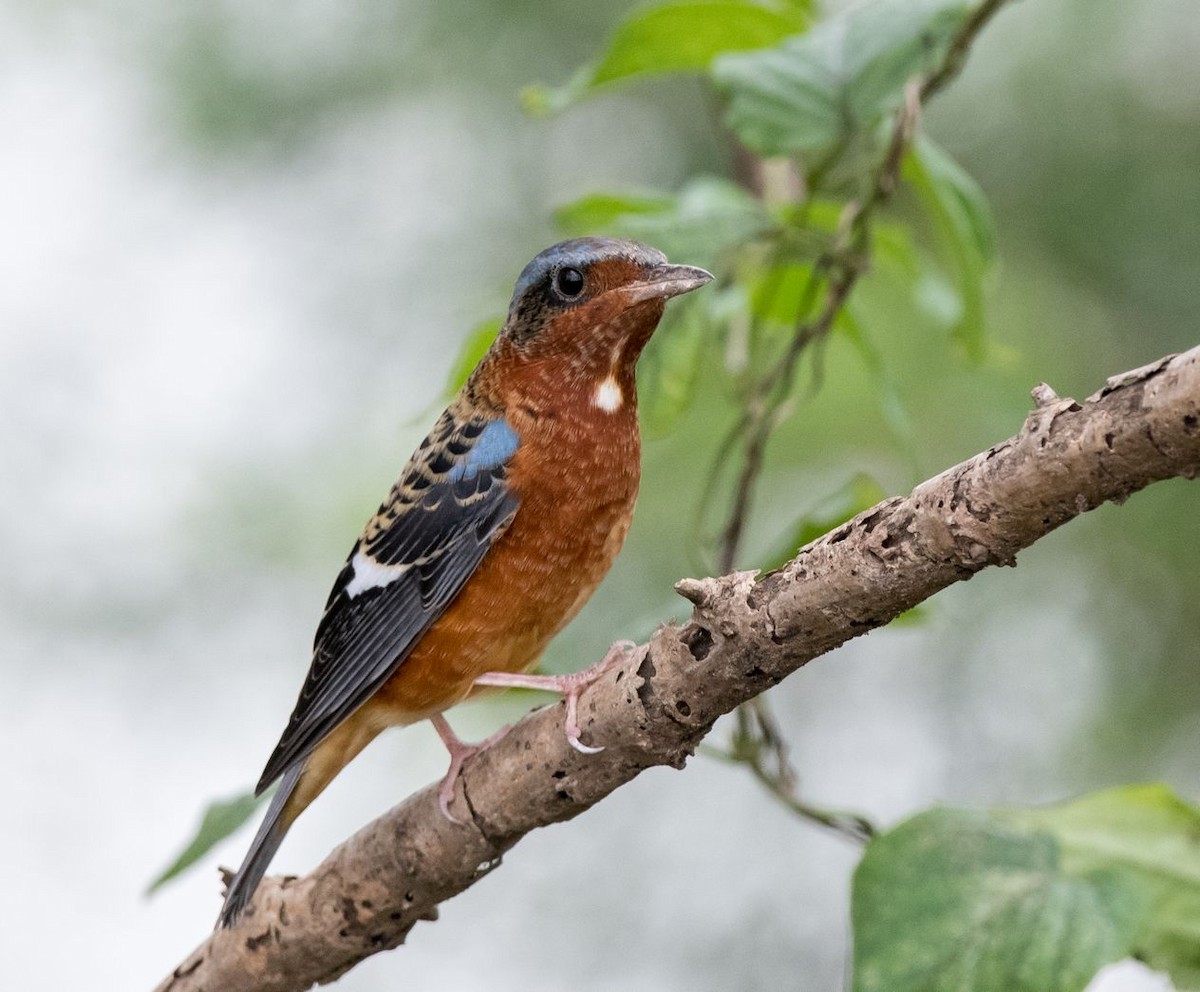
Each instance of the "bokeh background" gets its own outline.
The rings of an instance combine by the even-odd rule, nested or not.
[[[712,96],[691,79],[620,89],[546,122],[523,117],[515,95],[529,81],[559,82],[594,51],[627,6],[571,0],[426,4],[403,0],[150,4],[121,0],[10,0],[0,8],[0,533],[0,735],[6,771],[0,822],[6,893],[0,917],[7,987],[119,990],[151,986],[207,932],[219,904],[215,865],[240,861],[245,831],[151,901],[142,891],[190,834],[205,803],[253,783],[292,706],[327,589],[357,531],[437,412],[454,355],[476,321],[501,311],[523,262],[555,238],[551,208],[593,188],[675,187],[691,174],[728,172],[729,152]],[[994,204],[1002,257],[989,300],[991,358],[972,365],[879,275],[861,287],[861,304],[913,425],[907,440],[887,428],[861,363],[832,345],[824,385],[775,440],[744,566],[859,471],[897,492],[1017,430],[1038,380],[1081,397],[1111,374],[1198,343],[1200,323],[1200,24],[1192,0],[1023,0],[984,33],[961,80],[931,107],[926,126],[979,180]],[[1200,490],[1173,481],[1075,522],[1022,555],[1017,570],[993,570],[936,598],[921,624],[877,632],[808,667],[771,695],[810,801],[862,810],[886,824],[933,803],[1036,803],[1126,781],[1165,780],[1191,799],[1200,796]],[[793,819],[738,769],[699,756],[682,772],[653,770],[575,823],[529,836],[499,871],[412,932],[407,948],[366,961],[339,989],[838,989],[844,974],[852,846]],[[732,413],[717,383],[675,431],[647,443],[644,493],[628,546],[608,583],[550,652],[548,668],[582,667],[616,640],[687,612],[670,585],[697,568],[692,523],[712,447]],[[359,825],[443,772],[443,755],[431,729],[386,734],[301,819],[274,866],[303,872]],[[452,718],[463,735],[481,735],[529,704],[521,698],[461,709]]]

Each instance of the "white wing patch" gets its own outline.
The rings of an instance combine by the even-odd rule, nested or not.
[[[612,413],[618,410],[623,405],[624,397],[620,386],[614,377],[610,374],[597,386],[593,401],[593,405],[606,412]]]
[[[410,564],[406,563],[389,566],[381,565],[369,556],[360,551],[353,556],[352,563],[355,574],[345,588],[346,595],[352,598],[370,589],[385,586],[398,578],[409,569]]]

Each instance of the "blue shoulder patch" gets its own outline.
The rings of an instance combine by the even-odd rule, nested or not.
[[[479,471],[499,467],[509,460],[519,447],[519,438],[516,432],[504,419],[500,418],[489,422],[477,438],[474,445],[450,471],[447,478],[452,482],[474,477]]]

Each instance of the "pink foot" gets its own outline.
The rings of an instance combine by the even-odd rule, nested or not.
[[[473,744],[465,743],[456,735],[443,715],[438,713],[429,719],[449,752],[451,760],[449,768],[439,785],[438,798],[439,808],[445,817],[453,823],[459,824],[463,822],[450,813],[450,805],[455,795],[455,787],[464,763],[468,758],[494,744],[504,737],[512,727],[507,725],[484,740]]]
[[[615,661],[637,648],[633,641],[618,641],[609,650],[601,661],[580,672],[564,675],[535,675],[495,672],[485,674],[476,679],[474,684],[484,686],[517,687],[554,691],[563,694],[566,704],[565,730],[568,742],[581,753],[590,754],[602,751],[603,747],[586,745],[581,742],[577,711],[579,698],[583,691],[599,679]]]

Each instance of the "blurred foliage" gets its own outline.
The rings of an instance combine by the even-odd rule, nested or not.
[[[990,206],[978,185],[957,163],[928,138],[921,137],[905,160],[904,176],[924,202],[930,219],[936,230],[940,260],[951,272],[954,298],[951,305],[953,311],[952,334],[972,359],[982,360],[986,353],[984,306],[985,277],[995,257],[995,239]]]
[[[886,3],[865,4],[823,21],[810,32],[787,39],[776,47],[757,54],[724,57],[715,67],[714,80],[730,102],[726,122],[745,146],[763,157],[835,149],[842,155],[845,148],[869,138],[884,115],[898,108],[907,79],[930,72],[943,62],[948,46],[963,25],[971,6],[962,0],[890,0]]]
[[[826,19],[809,32],[806,9],[738,3],[669,4],[641,10],[622,24],[597,63],[555,96],[541,101],[560,108],[599,88],[645,75],[688,70],[707,75],[729,99],[728,123],[736,140],[758,152],[814,153],[815,160],[795,159],[798,195],[769,196],[723,178],[699,175],[674,192],[592,193],[558,209],[556,218],[567,233],[603,231],[652,243],[670,255],[707,266],[719,277],[715,288],[672,310],[669,328],[655,337],[643,363],[639,387],[649,434],[663,434],[681,422],[700,384],[715,386],[703,373],[705,354],[720,353],[730,393],[746,413],[718,447],[708,492],[715,497],[739,449],[744,459],[730,516],[714,553],[722,569],[742,554],[741,536],[750,515],[750,492],[763,471],[762,446],[802,387],[796,364],[805,349],[813,353],[813,387],[820,385],[821,338],[842,327],[889,394],[888,368],[873,349],[865,325],[825,301],[849,290],[870,248],[872,212],[895,177],[882,176],[892,139],[883,119],[902,104],[908,79],[936,69],[970,8],[943,0],[888,0]],[[960,306],[959,337],[970,341],[969,354],[983,355],[981,285],[993,238],[982,194],[947,156],[928,145],[915,156],[918,184],[947,254],[954,256],[961,241],[979,262],[956,272],[956,289],[971,303]],[[467,337],[451,372],[451,385],[463,382],[496,332],[497,321],[484,321]],[[911,247],[916,228],[896,222],[888,229],[894,252],[915,261],[902,270],[910,276],[909,294],[917,294],[924,256]],[[847,482],[847,499],[834,511],[840,521],[864,508],[868,495],[881,496],[857,478]],[[815,516],[799,522],[792,540],[810,536]],[[761,564],[781,561],[786,552],[777,550]],[[694,37],[679,29],[697,20]],[[684,51],[678,47],[681,34],[691,38]],[[705,503],[715,519],[717,500]]]
[[[555,33],[564,40],[530,75],[576,56],[589,59],[563,86],[526,88],[524,106],[539,114],[586,111],[582,103],[642,81],[687,74],[725,122],[673,186],[575,191],[554,217],[566,234],[604,232],[642,239],[717,273],[717,285],[672,310],[639,368],[642,412],[657,476],[705,478],[701,461],[726,436],[708,521],[723,519],[742,437],[728,432],[801,331],[812,325],[833,281],[830,259],[871,262],[826,336],[808,345],[780,388],[784,399],[737,564],[774,568],[796,548],[901,487],[1012,432],[1019,422],[1030,375],[1051,379],[1061,392],[1090,390],[1104,374],[1193,343],[1198,294],[1184,259],[1195,231],[1197,149],[1168,138],[1195,126],[1195,107],[1138,97],[1114,65],[1124,48],[1112,40],[1093,58],[1094,26],[1135,17],[1112,4],[1068,7],[1072,28],[1044,35],[1077,47],[1069,72],[1053,54],[1031,69],[1037,39],[1017,39],[1013,106],[989,105],[979,85],[956,107],[954,87],[928,116],[903,158],[900,188],[859,241],[847,242],[847,213],[869,195],[909,78],[936,67],[973,5],[945,0],[884,0],[815,21],[807,4],[714,2],[641,6],[623,18],[597,54],[584,50],[606,15],[577,6],[544,15],[593,19]],[[1194,888],[1195,810],[1174,797],[1149,787],[1102,793],[1056,809],[980,814],[938,810],[920,815],[871,843],[855,881],[856,988],[1082,988],[1099,963],[1134,951],[1194,984],[1197,909]],[[1030,559],[1091,547],[1094,588],[1083,625],[1104,631],[1112,658],[1111,706],[1098,712],[1070,772],[1083,781],[1157,772],[1156,764],[1198,705],[1194,495],[1170,484],[1138,497],[1110,530],[1103,510]],[[202,60],[180,64],[197,96],[196,121],[218,106],[227,125],[301,130],[342,99],[399,86],[395,60],[381,70],[366,63],[278,99],[279,74],[205,70],[236,51],[225,24]],[[689,533],[677,495],[646,493],[620,580],[627,596],[611,614],[666,611],[679,559],[659,552],[688,545],[705,568],[713,566],[715,541]],[[489,321],[466,341],[450,380],[464,379],[498,325]],[[967,947],[992,985],[958,985],[950,967]],[[670,91],[677,117],[702,117],[692,90]],[[555,650],[568,660],[580,650],[570,631]],[[1002,254],[1008,286],[1000,293],[991,276]],[[511,31],[542,30],[517,17]],[[479,37],[507,29],[488,20]],[[681,46],[681,23],[696,26]],[[963,933],[962,920],[986,920]]]
[[[244,793],[222,800],[215,800],[209,804],[193,837],[172,863],[148,884],[147,894],[152,894],[164,884],[194,865],[218,843],[240,828],[251,818],[268,796],[255,797],[252,793]]]
[[[887,493],[877,481],[865,473],[857,473],[836,492],[820,504],[816,510],[802,517],[787,535],[775,556],[764,563],[764,570],[770,571],[780,568],[795,555],[797,550],[838,527],[886,498]]]
[[[708,494],[724,486],[731,494],[715,551],[720,570],[740,559],[753,488],[760,481],[769,434],[807,396],[797,369],[801,354],[810,354],[808,397],[823,386],[824,337],[836,332],[851,344],[874,380],[892,430],[913,445],[912,428],[887,360],[875,345],[877,312],[847,306],[847,297],[876,247],[891,260],[891,280],[976,364],[988,359],[986,288],[997,253],[992,211],[978,183],[927,135],[909,135],[913,81],[944,83],[953,50],[967,47],[984,5],[944,0],[889,0],[852,8],[772,44],[752,45],[731,21],[728,31],[713,28],[722,11],[707,8],[702,57],[655,55],[664,38],[647,36],[639,53],[634,31],[620,31],[597,66],[613,59],[638,71],[703,70],[725,102],[725,119],[736,146],[764,157],[787,156],[782,189],[762,162],[750,160],[751,190],[717,180],[693,180],[679,192],[591,193],[558,211],[559,224],[571,234],[597,231],[650,240],[675,256],[709,266],[718,274],[717,291],[699,296],[663,336],[677,360],[653,360],[662,345],[652,346],[640,390],[652,407],[664,393],[672,397],[673,424],[696,387],[700,347],[680,344],[705,332],[724,358],[721,371],[741,413],[717,450]],[[1200,916],[1185,863],[1196,858],[1195,812],[1168,794],[1150,793],[1154,810],[1139,818],[1148,792],[1138,789],[1084,799],[1058,813],[1036,814],[1038,830],[1022,834],[983,815],[931,810],[871,842],[855,880],[855,989],[1081,990],[1105,963],[1136,954],[1190,982]],[[858,472],[824,505],[802,516],[779,549],[756,562],[767,569],[779,567],[800,547],[882,499],[886,491],[873,479]],[[772,720],[760,710],[755,718],[763,733],[741,748],[765,784],[818,823],[834,819],[794,797],[795,778]],[[624,75],[589,67],[558,92],[538,91],[537,111],[558,110]],[[1164,879],[1126,861],[1113,847],[1141,842],[1147,850],[1171,850],[1183,859]],[[898,178],[907,184],[919,213],[878,220]],[[1083,807],[1094,825],[1086,853],[1057,829]],[[652,12],[641,12],[636,24],[657,23]],[[740,453],[741,471],[729,470]]]
[[[1168,971],[1179,988],[1200,988],[1200,810],[1160,784],[1110,789],[1058,806],[1004,811],[999,818],[1019,828],[1052,834],[1060,847],[1063,870],[1077,877],[1110,873],[1135,893],[1138,926],[1128,952],[1157,970]]]
[[[603,232],[653,243],[670,256],[685,257],[695,264],[719,268],[724,253],[748,240],[765,235],[772,226],[772,220],[760,201],[732,182],[718,177],[699,177],[688,182],[676,194],[590,194],[577,201],[557,208],[556,218],[565,234],[577,234]]]
[[[643,8],[622,24],[596,63],[560,90],[542,90],[537,110],[560,110],[613,84],[653,72],[692,71],[707,79],[724,102],[732,147],[789,159],[783,170],[757,159],[749,163],[756,176],[749,185],[706,175],[687,180],[677,192],[652,190],[591,192],[557,209],[556,220],[566,234],[603,233],[641,240],[715,272],[718,285],[668,315],[669,327],[651,341],[638,381],[650,434],[668,431],[686,412],[701,380],[710,392],[719,382],[699,373],[704,350],[723,354],[723,376],[731,397],[745,412],[719,446],[705,507],[710,527],[718,527],[723,479],[739,455],[744,459],[731,523],[700,558],[709,569],[743,558],[740,535],[750,492],[762,471],[762,447],[780,417],[820,386],[826,335],[837,332],[851,342],[876,382],[879,404],[890,425],[911,447],[911,425],[888,365],[873,342],[876,318],[841,305],[822,316],[825,300],[845,278],[853,284],[878,238],[905,295],[940,317],[941,330],[975,362],[985,359],[985,283],[995,256],[991,211],[977,183],[929,138],[922,136],[903,158],[903,171],[923,216],[877,219],[873,213],[896,177],[881,175],[893,129],[890,116],[902,105],[907,80],[930,75],[940,66],[973,8],[960,0],[890,0],[856,7],[777,38],[761,25],[787,26],[771,5],[746,3],[703,3],[702,54],[678,52],[678,18],[697,14],[690,4]],[[809,391],[797,369],[802,353],[811,355]],[[777,551],[755,563],[769,568],[787,552]],[[637,72],[600,71],[609,65],[636,66]]]
[[[1046,835],[1023,835],[997,825],[981,813],[937,809],[920,814],[871,843],[855,875],[853,927],[855,936],[853,989],[857,992],[985,992],[1081,992],[1100,967],[1129,954],[1137,916],[1136,895],[1109,874],[1074,877],[1063,871],[1054,839]]]
[[[448,397],[457,392],[462,386],[495,339],[503,323],[503,318],[490,318],[479,323],[471,331],[460,350],[457,358],[450,371],[445,392]]]
[[[870,842],[854,877],[854,992],[1081,992],[1103,965],[1132,956],[1170,975],[1180,988],[1195,988],[1200,980],[1200,811],[1159,785],[1113,789],[1054,807],[987,813],[937,808],[917,815]]]
[[[804,28],[808,20],[809,4],[801,0],[770,7],[736,0],[702,0],[698,2],[674,2],[637,10],[619,25],[596,64],[583,66],[568,84],[556,89],[531,85],[522,92],[523,103],[529,113],[543,115],[561,111],[606,84],[647,76],[707,69],[716,56],[726,52],[760,48],[775,43]]]

